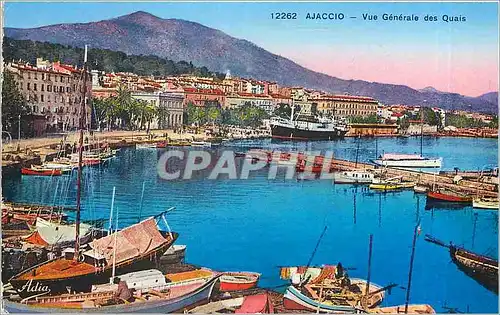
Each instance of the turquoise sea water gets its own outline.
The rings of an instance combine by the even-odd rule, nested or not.
[[[413,232],[417,219],[421,220],[422,233],[417,240],[411,292],[411,303],[429,303],[439,312],[444,312],[443,305],[475,313],[498,312],[498,297],[458,270],[452,262],[446,249],[424,241],[424,234],[431,234],[446,242],[451,241],[481,253],[497,257],[498,247],[498,213],[493,211],[477,211],[470,208],[425,210],[425,196],[408,191],[383,194],[350,185],[335,185],[329,180],[285,180],[283,172],[278,173],[277,179],[269,180],[267,167],[252,174],[248,180],[207,180],[203,171],[190,180],[167,181],[159,179],[156,173],[156,163],[163,150],[145,149],[125,149],[104,168],[85,169],[85,185],[82,218],[87,219],[108,218],[113,187],[116,187],[115,207],[119,212],[119,225],[123,227],[136,222],[141,216],[154,215],[175,205],[176,209],[167,215],[170,227],[181,234],[177,243],[187,245],[187,261],[219,270],[248,270],[262,273],[260,284],[264,287],[276,287],[285,283],[279,279],[279,265],[306,265],[325,225],[327,229],[312,261],[313,265],[341,263],[353,269],[349,272],[352,277],[367,278],[367,268],[369,234],[373,234],[372,281],[382,286],[394,282],[403,287],[407,286]],[[462,169],[475,170],[497,166],[497,139],[424,138],[424,155],[443,157],[443,169],[451,170],[455,167]],[[15,201],[66,204],[74,203],[76,192],[76,176],[53,178],[11,176],[3,179],[3,193],[6,199]],[[268,140],[231,142],[226,147],[210,150],[215,156],[225,149],[244,151],[252,147],[260,147],[287,150],[333,150],[336,157],[355,160],[358,143],[356,139],[346,139],[338,142],[272,142]],[[398,139],[377,139],[377,152],[420,152],[420,138]],[[358,157],[361,162],[375,158],[375,139],[360,139]],[[404,304],[405,289],[398,287],[385,297],[384,305]],[[141,210],[141,193],[144,182],[145,192]],[[474,221],[477,216],[474,238]]]

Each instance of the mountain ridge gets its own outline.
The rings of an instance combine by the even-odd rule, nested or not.
[[[28,39],[81,47],[88,43],[93,47],[113,50],[136,55],[155,55],[177,61],[183,60],[190,61],[197,66],[205,66],[212,71],[225,72],[229,69],[233,75],[277,82],[282,85],[291,86],[301,86],[333,93],[346,93],[373,97],[385,104],[397,104],[437,106],[447,109],[462,109],[497,113],[498,99],[491,96],[481,97],[473,97],[427,89],[417,90],[404,85],[373,82],[358,80],[346,80],[308,69],[284,57],[271,53],[247,40],[233,37],[219,30],[208,27],[196,22],[177,19],[164,19],[144,11],[138,11],[129,14],[95,22],[79,23],[66,23],[27,29],[5,28],[5,35],[15,39]]]

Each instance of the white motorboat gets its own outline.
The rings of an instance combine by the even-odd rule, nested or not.
[[[498,210],[499,208],[499,203],[498,199],[492,198],[474,198],[473,201],[473,208],[481,209],[485,209]]]
[[[440,168],[442,164],[442,158],[428,158],[418,154],[408,154],[390,153],[386,153],[381,156],[377,159],[372,161],[376,164],[381,166],[390,167],[418,168]]]
[[[334,183],[339,184],[369,184],[373,183],[374,179],[375,178],[373,173],[368,172],[364,171],[345,171],[341,172],[338,172],[334,173]]]

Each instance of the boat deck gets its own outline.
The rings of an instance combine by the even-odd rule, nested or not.
[[[37,280],[58,279],[68,277],[72,277],[92,273],[98,270],[92,265],[82,262],[78,262],[71,260],[66,259],[62,259],[56,260],[50,263],[45,264],[34,269],[30,273],[27,272],[21,275],[18,279],[21,280],[31,280],[29,279]]]

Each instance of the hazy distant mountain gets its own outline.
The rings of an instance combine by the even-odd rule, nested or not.
[[[446,93],[441,91],[440,91],[431,86],[429,86],[422,89],[420,89],[417,91],[423,92],[427,92],[442,93]]]
[[[480,99],[484,100],[493,104],[498,107],[498,101],[499,97],[498,92],[491,92],[484,94],[478,97]]]
[[[453,93],[443,93],[432,90],[419,91],[402,85],[375,83],[358,80],[344,80],[309,70],[283,57],[271,53],[246,40],[234,38],[218,30],[193,22],[175,19],[163,19],[145,12],[141,11],[109,20],[87,23],[61,24],[29,29],[5,28],[5,35],[17,39],[28,39],[38,41],[44,41],[82,47],[85,43],[97,48],[103,48],[120,51],[130,54],[156,55],[177,61],[183,60],[192,61],[195,65],[208,67],[211,71],[225,72],[229,69],[233,75],[276,81],[282,85],[301,86],[337,93],[346,93],[373,97],[385,104],[403,104],[431,106],[438,106],[449,109],[470,109],[489,112],[497,112],[497,106],[487,99],[468,97]]]

